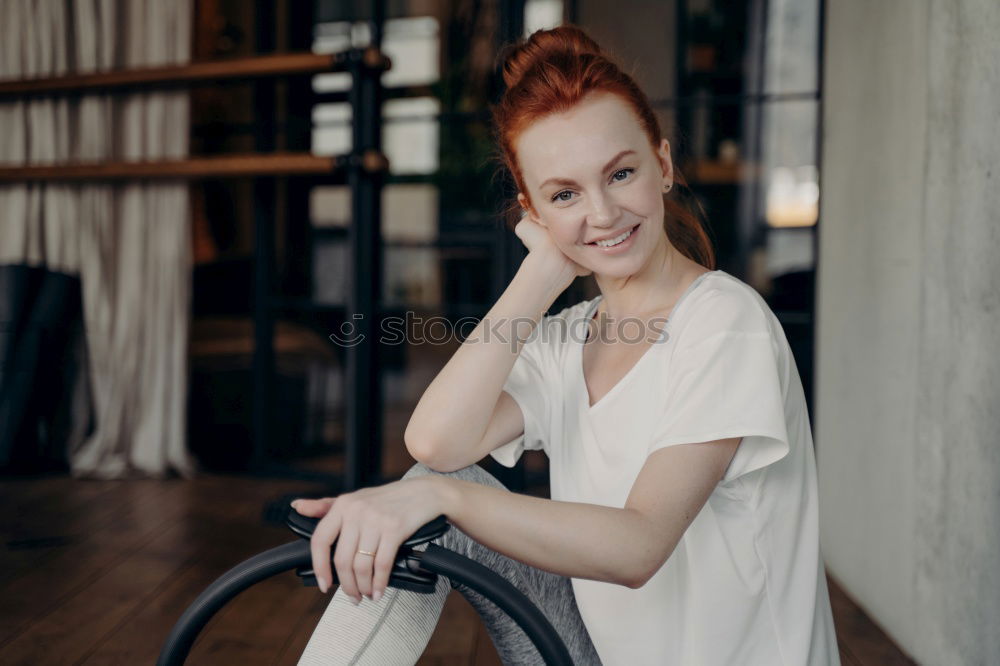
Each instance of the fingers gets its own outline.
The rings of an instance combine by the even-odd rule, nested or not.
[[[372,576],[372,600],[377,602],[384,593],[388,585],[393,563],[402,539],[390,539],[389,534],[385,532],[380,541],[378,549],[374,558],[367,558],[372,560],[373,571]]]
[[[357,605],[365,595],[374,601],[380,600],[388,586],[396,553],[403,540],[405,530],[398,519],[367,513],[363,504],[352,501],[345,496],[342,504],[334,505],[333,498],[318,500],[296,500],[295,509],[304,515],[322,516],[309,542],[314,574],[322,592],[326,593],[335,582]]]
[[[358,591],[361,595],[372,598],[373,588],[373,581],[374,561],[380,549],[380,530],[370,524],[366,524],[361,531],[359,541],[352,561],[354,574]],[[360,552],[362,550],[373,555]]]
[[[312,558],[313,570],[321,591],[325,593],[330,587],[334,581],[330,556],[332,543],[338,538],[342,521],[340,513],[336,511],[331,511],[320,520],[310,540],[310,549]]]
[[[354,570],[354,562],[360,536],[356,520],[348,520],[344,523],[342,532],[337,542],[333,560],[341,590],[354,600],[355,604],[360,603],[361,598]]]
[[[322,498],[318,499],[297,499],[292,503],[292,507],[299,513],[305,516],[312,517],[321,517],[327,514],[330,509],[334,504],[335,498]]]
[[[532,250],[538,239],[541,232],[545,231],[542,227],[529,218],[525,217],[515,225],[514,230],[515,235],[517,236],[529,251]]]

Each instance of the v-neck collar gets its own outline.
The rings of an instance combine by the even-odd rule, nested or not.
[[[662,342],[667,332],[667,326],[674,316],[683,301],[706,276],[723,271],[717,270],[707,271],[698,276],[685,290],[672,308],[658,339],[649,347],[623,376],[594,404],[590,404],[590,395],[583,366],[583,351],[586,339],[576,345],[576,353],[575,368],[581,389],[583,405],[589,413],[607,402],[609,398],[620,391],[655,347]],[[584,319],[588,328],[598,305],[603,298],[603,293],[595,297],[587,309]]]

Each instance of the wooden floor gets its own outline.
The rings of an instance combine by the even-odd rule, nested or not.
[[[171,625],[198,593],[230,566],[261,551],[294,539],[286,529],[273,523],[275,509],[290,497],[320,492],[322,488],[302,482],[212,474],[192,481],[176,480],[91,481],[57,476],[0,481],[0,500],[4,509],[0,523],[4,546],[0,557],[0,662],[6,665],[121,664],[152,664]],[[291,572],[250,588],[215,617],[196,642],[188,664],[295,664],[330,597],[303,586]],[[420,665],[492,665],[501,663],[477,615],[460,594],[453,590]],[[830,579],[843,665],[878,664],[912,664]]]

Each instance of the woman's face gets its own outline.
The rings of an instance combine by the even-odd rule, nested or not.
[[[638,120],[625,101],[612,93],[591,94],[568,112],[546,116],[527,127],[515,142],[516,154],[529,197],[520,192],[517,199],[534,221],[547,228],[553,241],[568,257],[600,276],[625,277],[639,273],[661,242],[665,244],[663,191],[665,184],[672,182],[673,172],[667,139],[654,151]]]

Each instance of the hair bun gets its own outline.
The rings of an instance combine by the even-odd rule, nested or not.
[[[505,85],[509,89],[515,86],[531,68],[539,63],[547,61],[558,55],[603,55],[599,45],[580,28],[570,25],[565,25],[554,28],[535,31],[525,40],[508,46],[501,54],[503,61],[502,72]]]

